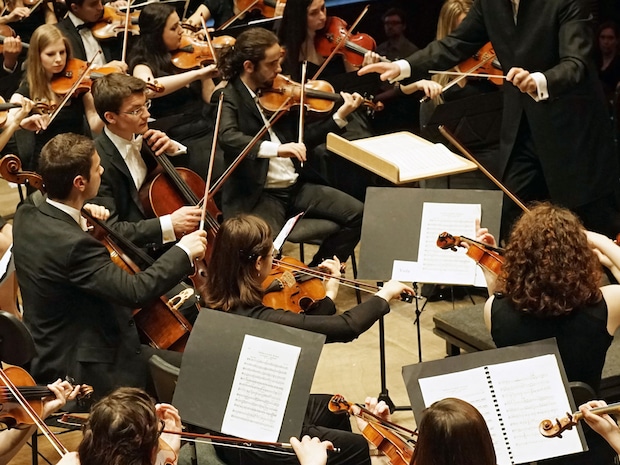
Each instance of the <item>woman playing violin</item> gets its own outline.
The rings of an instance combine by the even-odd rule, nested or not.
[[[188,71],[182,71],[175,68],[171,61],[171,53],[179,48],[183,32],[178,15],[172,6],[155,3],[146,6],[141,13],[139,21],[141,34],[134,43],[129,55],[129,69],[133,75],[147,81],[155,80],[166,88],[163,92],[152,95],[153,101],[151,112],[156,121],[152,127],[161,130],[173,139],[182,143],[188,147],[189,160],[176,159],[203,177],[206,175],[212,138],[213,124],[208,103],[214,88],[213,77],[217,76],[216,67],[212,65]]]
[[[63,73],[71,57],[71,49],[67,40],[54,25],[43,25],[35,31],[28,51],[26,79],[10,100],[14,103],[22,103],[25,98],[44,101],[51,106],[60,103],[63,97],[55,93],[52,86],[52,81],[55,76]],[[59,110],[58,117],[49,125],[49,114],[35,114],[23,119],[20,126],[34,133],[34,152],[27,153],[20,148],[19,154],[25,169],[32,171],[36,170],[39,154],[44,144],[58,134],[69,132],[85,135],[89,135],[93,132],[97,133],[101,131],[103,123],[95,111],[92,96],[88,91],[68,100],[63,108]],[[11,110],[12,114],[18,110]]]
[[[333,299],[337,285],[336,279],[327,280],[328,297],[320,301],[312,314],[298,314],[262,305],[263,291],[261,284],[272,268],[274,250],[270,228],[263,220],[253,216],[239,216],[224,221],[219,230],[214,244],[210,267],[218,272],[209,274],[208,293],[206,300],[207,307],[248,317],[277,323],[325,334],[328,342],[349,342],[368,329],[382,316],[390,311],[388,302],[404,291],[413,292],[410,288],[395,281],[390,281],[368,301],[336,316]],[[366,440],[347,431],[338,431],[349,427],[345,416],[324,413],[329,396],[312,396],[306,416],[306,423],[302,433],[333,441],[334,446],[343,449],[341,453],[330,457],[330,463],[370,464]],[[226,463],[250,463],[251,456],[248,451],[222,451]],[[339,262],[335,259],[321,263],[333,276],[339,273]],[[254,457],[261,463],[273,462],[273,457],[260,456]]]
[[[505,262],[497,279],[485,272],[490,296],[484,308],[485,321],[496,345],[502,347],[555,337],[569,381],[580,381],[589,384],[595,391],[599,388],[603,364],[614,334],[620,325],[620,284],[600,286],[602,263],[616,276],[620,276],[620,248],[605,236],[584,229],[578,218],[568,210],[546,203],[535,206],[521,216],[513,228],[504,254]],[[478,239],[493,245],[495,241],[485,228],[478,231]],[[589,463],[604,463],[604,459],[600,458]]]

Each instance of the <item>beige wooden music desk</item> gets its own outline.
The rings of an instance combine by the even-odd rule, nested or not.
[[[330,132],[327,137],[327,148],[337,154],[360,166],[381,176],[395,184],[403,184],[434,177],[456,174],[477,169],[474,163],[450,151],[442,144],[435,144],[423,138],[408,132],[399,132],[390,134],[350,141]]]

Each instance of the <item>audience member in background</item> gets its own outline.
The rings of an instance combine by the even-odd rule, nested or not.
[[[375,52],[391,60],[404,58],[420,49],[406,38],[404,34],[407,27],[406,20],[406,15],[403,10],[396,8],[390,8],[382,17],[385,35],[387,40],[378,45]]]
[[[602,24],[598,30],[598,48],[596,56],[599,73],[599,78],[603,85],[604,90],[608,100],[613,100],[615,92],[620,81],[620,51],[619,46],[620,32],[616,23],[609,21]]]

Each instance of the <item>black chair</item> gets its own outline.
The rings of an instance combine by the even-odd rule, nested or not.
[[[299,244],[300,250],[300,261],[305,262],[305,257],[304,244],[310,244],[319,246],[325,238],[337,232],[341,228],[338,224],[332,221],[326,219],[302,218],[295,226],[287,238],[288,242]],[[357,279],[357,266],[355,254],[351,254],[351,262],[354,279]],[[356,296],[358,304],[361,303],[361,291],[356,287]]]

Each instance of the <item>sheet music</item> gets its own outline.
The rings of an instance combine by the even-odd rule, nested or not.
[[[304,216],[305,212],[301,212],[295,216],[288,219],[276,237],[273,242],[274,248],[279,251],[282,247],[287,238],[297,223],[298,220]]]
[[[420,276],[417,282],[424,282],[448,284],[486,286],[482,271],[472,259],[466,256],[466,249],[458,246],[456,252],[449,250],[442,250],[436,244],[438,236],[443,232],[470,237],[475,237],[475,219],[481,217],[481,204],[457,204],[424,202],[420,229],[420,238],[418,259]]]
[[[524,463],[582,451],[578,435],[576,429],[563,432],[561,438],[546,438],[539,433],[539,423],[545,419],[555,420],[571,410],[555,356],[549,353],[543,356],[490,366],[489,368],[498,403],[504,419],[507,432],[516,463]]]
[[[545,419],[554,419],[571,410],[555,355],[549,354],[536,357],[486,366],[447,374],[418,379],[424,402],[428,408],[433,402],[449,397],[455,397],[468,402],[477,408],[487,423],[495,448],[498,465],[509,465],[513,463],[525,463],[582,451],[581,443],[576,430],[566,431],[561,438],[546,438],[539,433],[539,423]],[[501,422],[505,429],[508,445],[503,435]],[[494,397],[501,416],[496,413]],[[510,462],[509,445],[514,461]],[[490,382],[486,379],[488,370]]]
[[[0,259],[0,283],[5,279],[10,272],[14,271],[14,266],[8,267],[11,263],[12,253],[12,244],[11,244]]]
[[[466,160],[448,150],[443,144],[430,144],[425,140],[412,137],[406,133],[397,133],[388,138],[376,137],[352,141],[351,143],[399,166],[401,179],[416,178],[423,179],[427,177],[436,175],[437,171],[446,170],[461,169],[468,166]]]
[[[246,335],[242,346],[228,403],[222,424],[222,432],[248,439],[275,442],[278,438],[295,371],[301,350],[299,347],[253,336]]]

